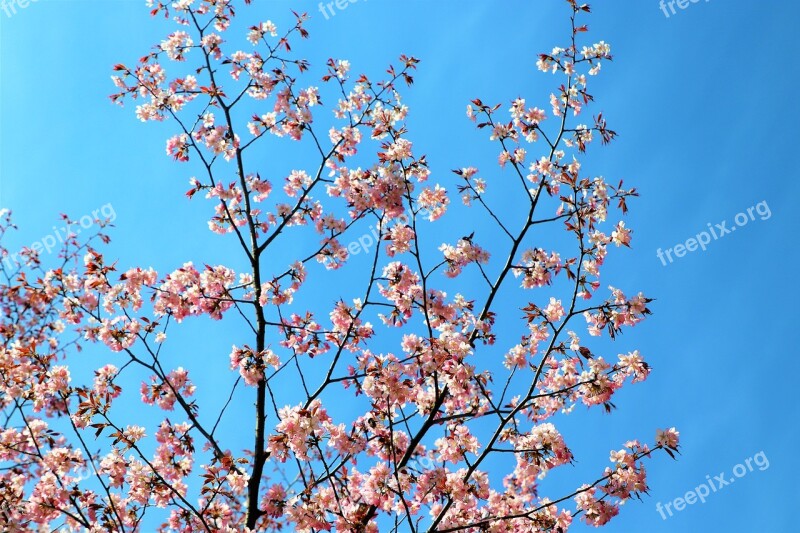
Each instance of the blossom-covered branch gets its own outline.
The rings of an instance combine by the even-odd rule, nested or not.
[[[180,0],[171,4],[151,1],[152,14],[169,17],[179,27],[134,65],[115,65],[113,102],[133,101],[140,121],[168,121],[176,129],[165,150],[189,175],[188,197],[210,200],[209,237],[234,239],[241,254],[223,265],[181,264],[165,274],[141,265],[123,269],[106,259],[95,242],[66,241],[59,268],[44,268],[29,250],[0,286],[5,315],[0,362],[5,422],[0,441],[0,527],[31,531],[63,522],[74,531],[255,531],[566,531],[576,516],[595,527],[609,522],[622,503],[648,491],[643,461],[655,450],[678,451],[678,431],[660,431],[652,448],[633,439],[611,455],[612,464],[591,484],[578,483],[571,494],[547,498],[543,478],[552,469],[573,463],[574,453],[554,424],[578,405],[612,411],[614,394],[626,384],[645,381],[651,368],[637,349],[604,356],[609,347],[592,339],[606,335],[612,340],[650,314],[650,297],[601,287],[600,274],[609,252],[631,245],[632,232],[621,219],[637,190],[586,172],[580,162],[587,150],[616,138],[602,113],[584,119],[594,102],[588,86],[612,58],[608,43],[583,44],[589,5],[568,0],[568,41],[538,58],[538,69],[559,77],[549,101],[533,107],[521,96],[505,106],[474,99],[466,114],[499,150],[495,168],[480,170],[462,154],[437,154],[436,162],[458,170],[437,176],[412,140],[402,93],[412,85],[419,60],[404,55],[379,78],[352,74],[348,60],[330,58],[316,75],[311,63],[294,55],[296,40],[309,38],[307,16],[300,13],[283,33],[272,21],[257,22],[243,36],[230,29],[241,8],[232,0]],[[204,354],[206,364],[230,372],[217,390],[203,390],[191,378],[196,368],[170,333],[190,320],[225,321],[241,329],[227,353]],[[89,383],[74,383],[68,362],[87,343],[97,344],[110,357]],[[367,258],[354,258],[349,245],[369,223],[380,243]],[[464,236],[453,240],[440,221],[470,209],[458,225]],[[134,406],[159,416],[155,426],[131,416]],[[232,419],[245,434],[229,435],[217,430]],[[238,399],[251,403],[254,411],[243,414]],[[74,475],[80,469],[94,473],[89,481]],[[524,209],[503,209],[514,198]],[[12,228],[5,213],[1,232]]]

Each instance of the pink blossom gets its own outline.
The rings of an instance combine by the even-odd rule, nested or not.
[[[679,433],[674,427],[664,430],[658,430],[656,437],[656,444],[660,446],[664,446],[675,450],[678,446],[679,440]]]
[[[565,312],[561,302],[561,300],[557,300],[552,296],[549,303],[543,311],[545,316],[549,322],[556,322],[560,320],[565,314]]]
[[[443,254],[448,265],[445,275],[452,278],[458,276],[461,272],[464,266],[470,263],[486,264],[489,260],[489,253],[484,249],[473,243],[471,239],[460,239],[455,247],[451,245],[443,244],[438,248]]]

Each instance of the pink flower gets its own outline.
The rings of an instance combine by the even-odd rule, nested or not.
[[[253,26],[248,34],[247,38],[253,45],[257,45],[262,38],[267,34],[273,37],[277,37],[277,28],[271,21],[261,22],[258,26]]]
[[[273,351],[268,349],[256,354],[251,348],[246,345],[241,349],[234,345],[230,357],[230,365],[232,369],[237,369],[247,385],[252,386],[256,386],[261,380],[265,378],[265,371],[267,367],[280,368],[280,363],[279,358]]]
[[[309,437],[321,438],[326,432],[331,420],[326,411],[318,400],[313,400],[307,409],[300,406],[286,407],[280,410],[280,420],[275,429],[279,434],[270,439],[269,449],[276,454],[279,460],[286,457],[287,451],[291,451],[300,461],[309,461]]]
[[[408,252],[410,249],[410,243],[415,237],[415,233],[411,226],[404,224],[399,224],[392,227],[389,231],[388,237],[390,242],[387,246],[387,254],[389,257],[393,257],[398,254]]]
[[[171,34],[170,35],[167,40],[161,42],[160,48],[167,53],[167,56],[171,59],[177,61],[185,61],[185,52],[193,46],[193,42],[190,36],[186,32],[178,31]]]
[[[118,370],[116,366],[109,364],[95,371],[95,376],[93,388],[96,394],[105,396],[106,394],[111,398],[117,398],[121,393],[121,387],[114,385],[113,380],[116,377]]]
[[[611,236],[612,242],[618,246],[622,245],[629,246],[631,239],[631,230],[626,228],[625,227],[624,222],[620,221],[617,225],[615,231],[613,231]]]
[[[656,445],[663,446],[672,449],[677,449],[679,441],[679,433],[675,427],[663,430],[658,430],[656,436]]]
[[[553,297],[550,297],[550,303],[544,308],[543,312],[546,318],[551,322],[556,322],[560,320],[565,314],[565,312],[561,302],[561,300],[557,300]]]
[[[166,150],[167,155],[171,156],[178,161],[185,162],[189,160],[189,157],[188,153],[190,145],[189,135],[183,133],[172,137],[167,141]]]
[[[140,440],[145,437],[145,430],[143,427],[136,425],[128,425],[124,432],[124,436],[127,442],[132,445]]]
[[[445,275],[451,278],[458,276],[461,272],[463,267],[470,263],[486,264],[489,259],[489,253],[479,246],[473,243],[471,239],[459,239],[457,246],[442,244],[439,248],[443,253],[448,265]]]
[[[188,378],[188,372],[180,367],[167,374],[166,379],[161,382],[157,376],[151,376],[149,385],[142,381],[140,389],[142,402],[151,405],[156,404],[162,409],[172,411],[177,398],[176,394],[184,398],[194,395],[195,387]]]
[[[449,199],[446,190],[437,184],[434,189],[426,188],[421,192],[417,200],[420,208],[429,211],[428,220],[434,221],[440,218],[445,212],[449,203]]]
[[[607,500],[599,500],[596,496],[597,489],[590,489],[587,485],[580,488],[585,491],[575,497],[577,506],[577,511],[583,511],[582,520],[592,526],[598,527],[606,524],[615,516],[619,513],[619,507]]]

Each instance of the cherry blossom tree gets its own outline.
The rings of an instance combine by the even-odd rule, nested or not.
[[[321,77],[292,52],[295,40],[308,38],[305,14],[286,29],[263,21],[236,35],[235,0],[179,0],[170,5],[150,0],[152,14],[169,17],[179,27],[133,66],[115,65],[115,102],[134,101],[140,121],[168,121],[176,133],[166,141],[166,154],[191,170],[189,198],[205,197],[214,206],[208,224],[214,239],[234,239],[241,253],[226,266],[184,264],[168,274],[142,267],[120,268],[101,253],[107,229],[88,239],[68,238],[56,268],[45,266],[32,249],[2,267],[0,377],[4,423],[0,437],[0,527],[5,531],[38,531],[65,526],[72,531],[323,531],[566,531],[576,518],[600,527],[617,514],[622,503],[648,491],[644,461],[654,450],[678,451],[676,429],[659,430],[653,441],[632,440],[610,453],[609,465],[568,494],[544,495],[546,473],[574,462],[573,452],[553,422],[582,405],[612,411],[614,394],[625,384],[645,381],[651,369],[637,350],[601,355],[600,336],[612,339],[650,314],[648,297],[601,286],[600,273],[609,252],[630,246],[631,232],[620,219],[637,190],[587,173],[580,160],[591,144],[611,142],[616,137],[601,113],[586,118],[593,101],[587,86],[612,58],[608,43],[583,44],[590,6],[567,0],[567,42],[538,58],[538,69],[557,78],[548,104],[533,108],[521,97],[506,106],[475,99],[466,114],[499,150],[498,168],[478,170],[464,153],[438,156],[443,164],[465,165],[433,183],[427,159],[413,144],[401,92],[411,85],[419,60],[404,55],[378,79],[352,74],[349,61],[329,59]],[[201,391],[193,384],[191,363],[167,337],[168,330],[202,319],[237,321],[249,342],[232,342],[230,353],[213,355],[229,370],[230,390]],[[89,344],[107,351],[109,363],[95,370],[93,382],[74,380],[68,362]],[[458,223],[470,235],[442,244],[437,231],[456,198],[473,214]],[[219,421],[235,417],[252,445],[241,450],[217,430]],[[369,224],[380,242],[367,258],[354,259],[351,243],[366,233]],[[275,155],[294,143],[306,150],[297,161],[276,161]],[[160,414],[160,424],[146,428],[133,413],[143,409]],[[201,401],[216,393],[229,399],[218,413],[204,408]],[[252,400],[253,412],[231,412],[232,398]],[[304,250],[293,258],[278,252],[287,240]],[[499,209],[513,195],[526,206],[522,211]],[[144,376],[138,389],[122,385],[128,376]],[[9,212],[2,213],[1,233],[13,228]],[[311,288],[314,277],[328,280]]]

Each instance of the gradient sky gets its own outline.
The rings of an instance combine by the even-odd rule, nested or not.
[[[562,467],[542,484],[545,495],[582,483],[606,466],[609,452],[631,438],[651,441],[656,428],[675,426],[681,431],[683,453],[676,462],[659,453],[647,464],[652,493],[641,502],[629,502],[606,531],[745,531],[790,532],[793,503],[800,494],[794,476],[800,469],[797,451],[798,324],[788,267],[800,260],[797,246],[788,240],[790,227],[798,228],[798,166],[795,160],[799,113],[794,92],[798,77],[795,36],[800,4],[788,1],[714,0],[691,4],[667,18],[656,0],[595,1],[589,18],[592,40],[610,41],[615,58],[591,89],[598,102],[591,112],[602,111],[620,136],[614,144],[585,158],[584,170],[638,187],[640,192],[625,223],[634,229],[633,249],[617,254],[603,278],[628,292],[643,291],[654,298],[654,316],[621,337],[619,352],[639,348],[655,369],[648,381],[622,390],[613,416],[579,409],[570,417],[555,419],[579,461],[575,468]],[[143,0],[38,0],[9,18],[0,10],[0,207],[11,208],[20,230],[6,246],[12,250],[49,234],[61,211],[77,218],[110,203],[116,216],[107,255],[118,259],[122,269],[138,264],[167,272],[192,259],[196,264],[227,262],[235,243],[210,235],[204,228],[210,205],[181,199],[191,172],[164,157],[164,139],[174,131],[169,125],[142,124],[133,116],[133,106],[115,107],[109,103],[111,66],[119,61],[131,64],[167,33],[163,21],[151,21]],[[446,0],[361,0],[325,20],[314,1],[258,1],[241,12],[248,23],[270,18],[284,28],[291,8],[309,11],[311,39],[299,51],[318,67],[329,57],[348,58],[357,72],[379,73],[402,52],[422,59],[413,89],[404,91],[411,113],[408,126],[418,151],[429,155],[435,180],[452,184],[449,168],[472,165],[490,169],[497,150],[464,117],[465,104],[474,97],[505,104],[520,94],[543,109],[556,80],[535,71],[535,55],[565,42],[567,8],[561,0],[487,2]],[[769,459],[769,469],[757,470],[664,521],[655,509],[722,472],[730,479],[732,468],[760,451]],[[765,201],[771,216],[760,217],[720,239],[665,266],[656,255],[726,219],[730,228],[736,215]],[[202,337],[205,322],[188,321],[175,338],[183,340],[187,360],[215,351],[224,360],[241,327],[216,323],[213,338]],[[197,376],[199,390],[213,392],[217,377],[212,371]],[[88,350],[89,368],[101,367],[105,354]],[[446,228],[464,231],[454,219]],[[227,420],[232,431],[242,421]]]

